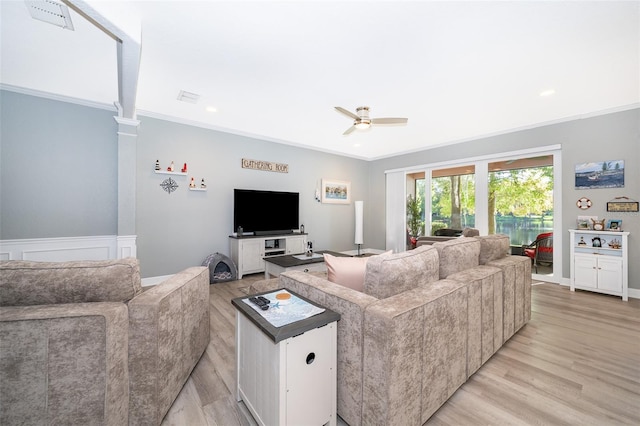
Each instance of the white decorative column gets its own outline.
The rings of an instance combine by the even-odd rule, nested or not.
[[[355,233],[354,242],[357,246],[357,256],[361,256],[361,245],[364,244],[363,237],[363,201],[355,201]]]
[[[138,127],[140,123],[138,120],[119,117],[114,117],[118,125],[118,212],[117,235],[117,258],[130,257],[136,257],[136,153],[136,145],[138,133]]]

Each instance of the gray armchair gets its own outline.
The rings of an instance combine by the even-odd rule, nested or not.
[[[209,270],[204,267],[189,268],[143,293],[137,259],[129,258],[120,260],[65,262],[2,261],[0,268],[0,424],[44,424],[159,425],[209,342]]]

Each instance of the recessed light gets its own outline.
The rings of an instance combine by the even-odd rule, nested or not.
[[[212,106],[208,106],[204,109],[208,112],[214,113],[218,111],[217,108],[216,108]]]
[[[360,147],[362,145],[358,143],[357,143],[352,146],[356,147]]]
[[[540,92],[539,96],[544,97],[546,97],[551,96],[555,94],[555,90],[553,89],[547,89],[549,90],[545,90],[541,92]]]

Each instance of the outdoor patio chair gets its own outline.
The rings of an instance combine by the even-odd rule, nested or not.
[[[537,274],[538,270],[538,265],[547,266],[552,265],[553,261],[553,232],[539,234],[535,241],[528,245],[523,245],[523,254],[531,258],[533,263],[534,269]]]

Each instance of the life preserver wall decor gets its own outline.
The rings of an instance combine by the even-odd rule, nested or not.
[[[585,197],[581,197],[576,203],[577,207],[581,209],[585,210],[591,207],[592,205],[592,201]]]

